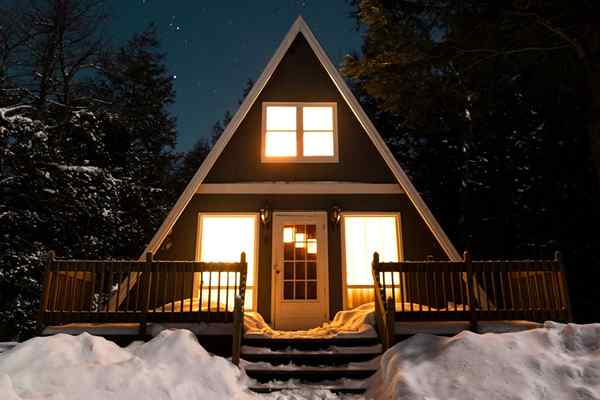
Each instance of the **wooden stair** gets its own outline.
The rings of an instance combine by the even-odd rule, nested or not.
[[[361,394],[366,390],[365,380],[375,373],[377,368],[377,357],[383,352],[377,337],[367,338],[306,339],[254,338],[245,338],[241,350],[242,366],[248,376],[257,382],[249,389],[259,393],[265,393],[282,390],[294,390],[300,387],[318,390],[329,390],[336,393],[344,393]]]

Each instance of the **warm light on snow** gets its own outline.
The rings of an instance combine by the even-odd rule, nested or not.
[[[245,251],[248,268],[246,300],[245,309],[252,309],[253,299],[254,274],[255,262],[254,256],[255,242],[255,235],[257,220],[256,215],[212,215],[206,214],[201,216],[201,238],[200,261],[207,262],[239,262],[241,253]],[[227,286],[227,274],[221,274],[221,286]],[[203,273],[202,282],[207,285],[209,281],[208,273]],[[212,273],[211,279],[213,284],[217,281],[217,273]],[[229,283],[232,288],[234,283],[231,278]]]

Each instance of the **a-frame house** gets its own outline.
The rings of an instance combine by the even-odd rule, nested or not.
[[[46,334],[93,331],[97,334],[122,336],[118,340],[146,339],[171,326],[194,329],[204,345],[239,362],[241,356],[252,357],[242,351],[242,341],[251,349],[262,329],[244,323],[244,309],[258,312],[271,327],[260,324],[273,335],[287,335],[299,341],[303,332],[284,332],[316,327],[334,317],[374,311],[377,338],[385,349],[401,336],[425,331],[452,334],[464,329],[478,330],[483,323],[497,330],[510,325],[511,329],[528,329],[528,321],[571,321],[571,314],[565,277],[559,254],[552,260],[499,261],[472,260],[468,253],[460,256],[304,21],[298,17],[222,135],[148,245],[139,261],[57,259],[50,251],[41,296],[39,320]],[[315,336],[316,346],[326,346],[328,338]],[[260,346],[286,346],[297,342],[276,342]],[[336,313],[361,306],[355,313]],[[274,378],[261,372],[266,380]]]
[[[353,307],[372,300],[371,260],[374,251],[378,251],[384,261],[436,259],[461,260],[459,254],[409,179],[303,19],[299,17],[294,23],[259,78],[145,250],[161,260],[237,261],[242,250],[248,255],[248,290],[246,294],[246,308],[256,310],[277,329],[296,329],[318,325],[341,309]]]

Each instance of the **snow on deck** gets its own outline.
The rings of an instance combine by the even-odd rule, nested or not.
[[[376,338],[377,334],[374,328],[374,308],[373,303],[367,303],[351,310],[341,311],[337,313],[332,321],[323,323],[322,325],[308,330],[288,331],[273,330],[264,320],[261,315],[255,312],[245,312],[244,317],[245,333],[245,337],[252,338],[308,339],[317,338]]]

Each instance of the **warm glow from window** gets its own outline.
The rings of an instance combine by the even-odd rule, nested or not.
[[[284,227],[283,235],[284,243],[292,243],[294,240],[294,231],[293,227]]]
[[[265,154],[269,157],[295,157],[297,153],[296,150],[296,132],[266,132],[266,145]]]
[[[312,254],[316,254],[317,252],[317,240],[315,239],[309,239],[307,243],[307,253]]]
[[[255,258],[254,260],[256,216],[251,215],[237,216],[223,216],[201,215],[201,238],[200,261],[207,262],[239,262],[241,253],[245,251],[248,268],[247,275],[247,287],[245,308],[252,309],[252,304],[254,280],[254,274]],[[223,286],[227,285],[227,277],[222,274],[220,283]],[[215,272],[211,278],[215,283],[217,279],[216,273]],[[203,278],[204,283],[208,282],[208,273],[205,273],[206,277]],[[234,284],[232,278],[229,283],[232,287]]]
[[[297,154],[297,144],[296,120],[297,108],[294,106],[266,106],[266,113],[265,155],[268,157],[295,157]]]
[[[329,106],[321,106],[319,107],[307,106],[302,108],[303,120],[303,155],[308,157],[321,156],[330,157],[334,156],[333,107]]]
[[[303,233],[296,233],[295,242],[296,240],[295,247],[298,248],[304,248],[305,246],[306,235]]]
[[[266,131],[296,131],[296,115],[297,111],[295,106],[267,106],[266,109],[267,116],[266,123]]]
[[[346,277],[346,286],[359,285],[373,285],[371,265],[374,252],[379,252],[381,262],[393,262],[398,261],[398,254],[397,219],[393,216],[344,216]]]
[[[303,152],[305,156],[334,156],[334,143],[333,132],[306,132],[305,130],[303,140]]]
[[[307,161],[320,162],[337,161],[337,138],[336,107],[334,103],[298,103],[294,104],[278,103],[265,103],[263,110],[263,158],[281,158],[275,161]]]
[[[303,127],[305,131],[333,131],[333,107],[329,106],[322,107],[305,106],[303,109]]]

